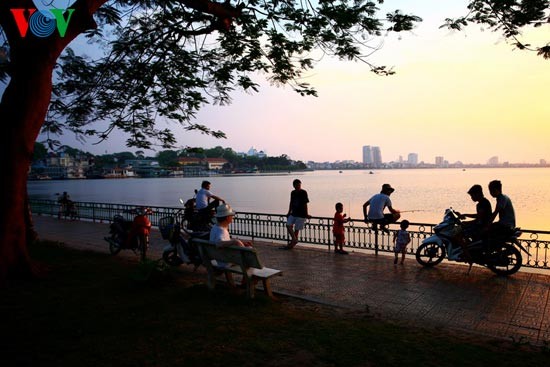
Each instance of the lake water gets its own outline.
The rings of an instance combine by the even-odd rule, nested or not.
[[[517,224],[525,229],[550,230],[550,168],[481,168],[477,169],[415,169],[373,170],[373,175],[367,170],[320,171],[284,175],[225,176],[177,178],[29,181],[28,190],[31,198],[44,199],[56,199],[55,194],[67,191],[75,201],[179,207],[178,198],[189,199],[205,178],[212,183],[212,192],[228,201],[236,211],[281,214],[287,213],[293,178],[299,178],[310,199],[310,214],[314,216],[332,217],[334,213],[334,204],[339,201],[343,203],[345,212],[353,218],[362,218],[362,204],[380,190],[382,183],[390,183],[396,190],[391,196],[394,207],[404,212],[401,217],[412,222],[440,223],[445,208],[452,207],[461,212],[475,213],[475,204],[466,192],[474,184],[481,184],[486,195],[494,206],[495,201],[488,193],[487,184],[495,178],[503,182],[503,192],[511,198],[515,208]]]

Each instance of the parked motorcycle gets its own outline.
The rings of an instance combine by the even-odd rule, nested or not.
[[[467,244],[467,251],[469,256],[465,256],[464,251],[459,241],[463,229],[459,214],[451,208],[446,210],[443,221],[434,227],[435,234],[423,240],[416,252],[416,260],[423,266],[430,267],[439,264],[446,256],[448,260],[470,263],[470,270],[473,263],[485,266],[498,275],[510,275],[516,273],[522,266],[522,256],[520,249],[529,256],[528,252],[521,244],[517,238],[522,235],[520,230],[516,229],[511,233],[497,233],[484,240],[474,240]]]
[[[153,211],[149,208],[136,208],[124,212],[135,215],[132,221],[125,220],[123,216],[119,215],[115,215],[110,226],[110,236],[104,238],[109,244],[109,250],[114,256],[124,249],[128,249],[140,254],[140,257],[143,262],[146,258],[146,254],[149,247],[149,241],[151,226],[151,222],[148,217]]]
[[[190,239],[194,238],[209,239],[209,231],[193,232],[186,230],[182,223],[185,223],[185,207],[184,214],[181,213],[182,208],[173,216],[161,218],[159,222],[159,229],[163,239],[168,240],[169,244],[164,248],[162,258],[169,266],[178,266],[182,264],[190,264],[195,266],[195,271],[202,262],[198,249],[191,243]]]

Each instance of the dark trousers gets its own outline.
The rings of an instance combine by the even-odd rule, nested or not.
[[[379,224],[382,228],[389,224],[394,223],[397,221],[393,214],[389,213],[391,214],[384,214],[384,218],[368,220],[373,224],[373,229],[377,229]]]

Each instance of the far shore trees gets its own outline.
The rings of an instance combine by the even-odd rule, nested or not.
[[[352,0],[299,2],[294,0],[226,0],[222,2],[211,0],[1,0],[0,5],[0,77],[7,85],[0,103],[0,114],[3,124],[0,155],[6,158],[3,165],[4,189],[0,195],[0,284],[10,278],[34,275],[35,271],[27,251],[27,244],[34,239],[26,203],[26,181],[36,139],[42,129],[52,134],[70,130],[82,138],[94,136],[104,139],[115,129],[128,133],[127,146],[142,149],[157,145],[167,149],[175,144],[174,134],[165,124],[170,122],[181,125],[185,129],[223,137],[223,131],[214,131],[194,120],[196,112],[206,103],[229,104],[231,92],[238,88],[248,91],[258,90],[252,76],[263,75],[273,83],[290,85],[301,95],[316,95],[313,88],[300,80],[302,72],[314,66],[316,58],[325,53],[342,59],[363,61],[374,73],[385,75],[393,73],[384,67],[370,64],[366,56],[378,47],[376,37],[384,33],[410,30],[420,18],[395,11],[380,16],[377,5],[383,1]],[[501,31],[508,37],[516,37],[519,28],[548,23],[548,1],[495,1],[470,1],[470,13],[467,17],[449,22],[450,27],[459,28],[470,22],[485,24],[492,30]],[[90,58],[66,48],[76,37],[86,33],[99,48]],[[548,56],[547,46],[537,49],[541,55]]]

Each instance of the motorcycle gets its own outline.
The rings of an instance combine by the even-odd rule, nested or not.
[[[124,249],[129,249],[140,254],[140,258],[143,262],[146,258],[146,254],[149,247],[149,241],[151,226],[151,222],[148,217],[153,211],[149,208],[135,208],[124,212],[135,215],[133,220],[129,221],[124,219],[123,215],[115,215],[110,226],[110,236],[104,238],[109,244],[109,250],[114,256]]]
[[[189,239],[196,238],[209,240],[209,231],[204,231],[200,232],[196,231],[192,232],[188,231],[182,223],[185,223],[185,212],[186,208],[184,208],[184,215],[181,214],[182,208],[173,216],[161,218],[159,222],[159,228],[162,238],[170,242],[163,250],[162,257],[166,264],[176,267],[182,264],[187,264],[194,265],[194,271],[203,263],[198,250]]]
[[[426,267],[432,267],[442,262],[445,257],[449,260],[470,264],[470,271],[473,263],[485,266],[498,275],[510,275],[515,273],[521,268],[523,259],[520,250],[525,252],[529,257],[528,251],[521,244],[517,238],[522,235],[518,227],[510,233],[497,233],[485,239],[473,240],[466,245],[467,255],[459,241],[463,228],[459,213],[450,208],[445,211],[443,221],[434,227],[435,234],[423,240],[415,254],[417,262]]]
[[[198,190],[194,190],[195,195],[191,198],[184,202],[180,197],[179,201],[184,205],[183,212],[183,221],[181,221],[181,227],[194,232],[209,232],[212,226],[212,219],[214,215],[214,211],[209,212],[207,211],[199,211],[196,207],[196,200],[195,198]]]

